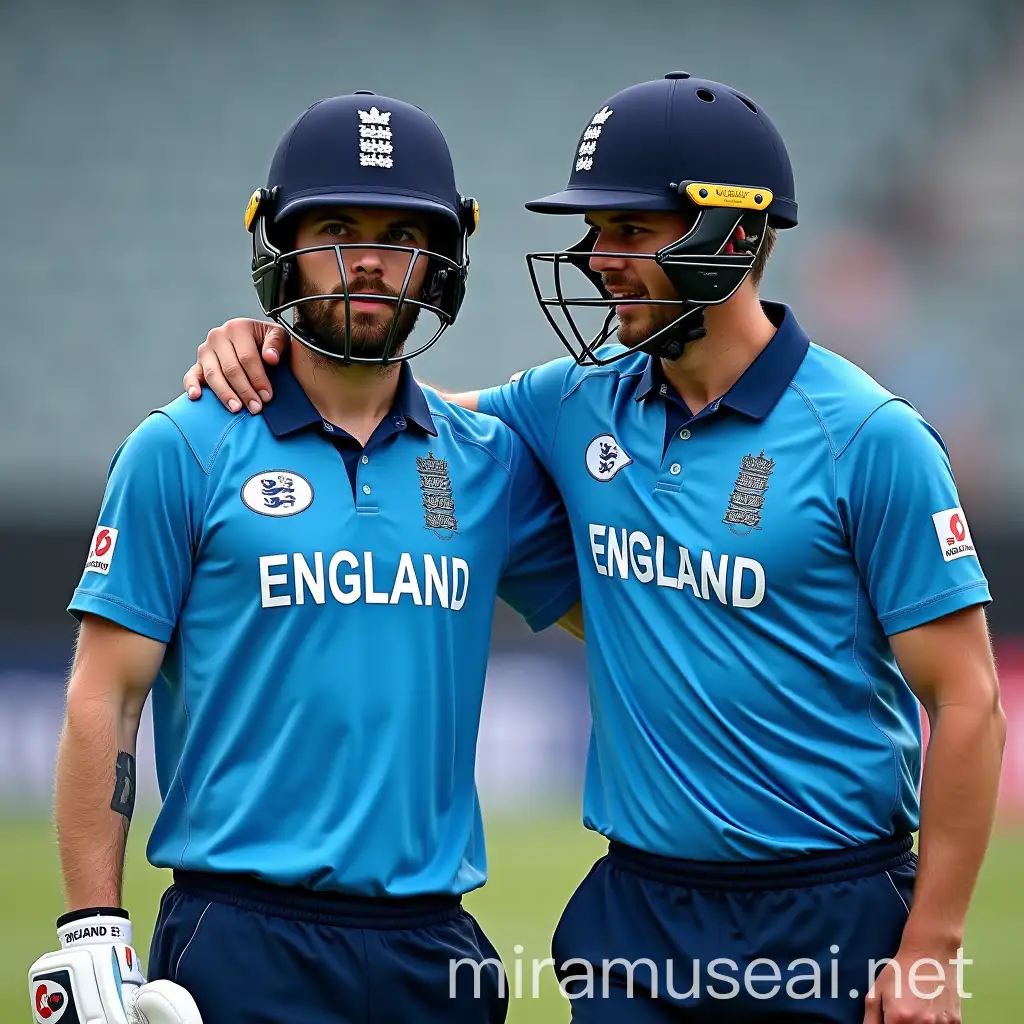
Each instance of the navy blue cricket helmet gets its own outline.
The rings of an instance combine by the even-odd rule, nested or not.
[[[605,365],[639,349],[676,359],[687,342],[703,336],[703,310],[730,299],[750,271],[764,242],[767,227],[788,228],[798,223],[793,173],[782,137],[762,108],[730,86],[678,72],[627,88],[609,99],[591,118],[578,143],[569,182],[564,190],[526,204],[531,211],[549,214],[578,214],[602,210],[683,212],[688,226],[686,234],[654,254],[601,253],[630,259],[651,258],[661,267],[680,298],[675,300],[637,299],[637,304],[678,305],[679,317],[638,344],[602,358],[596,350],[613,337],[616,300],[604,288],[601,276],[590,269],[589,258],[598,237],[595,229],[566,251],[527,254],[531,277],[540,306],[561,340],[581,365]],[[600,292],[600,298],[567,298],[560,274],[566,265],[580,270]],[[568,307],[607,307],[603,326],[589,341],[583,337]],[[551,264],[555,293],[545,294],[538,280],[538,264]],[[551,316],[553,307],[560,308],[570,333]],[[744,239],[737,242],[737,227],[743,228]]]
[[[458,192],[450,150],[436,122],[418,106],[363,90],[353,94],[324,99],[310,106],[286,131],[273,156],[266,187],[255,190],[246,209],[245,226],[253,235],[252,275],[262,309],[298,341],[321,354],[343,362],[385,364],[414,357],[429,348],[456,319],[464,297],[469,264],[468,239],[478,225],[478,203]],[[348,315],[343,343],[314,335],[300,315],[303,303],[330,299],[349,303],[348,280],[344,257],[345,250],[374,248],[408,252],[409,267],[399,295],[360,294],[358,298],[395,305],[390,330],[379,355],[354,353]],[[427,215],[431,224],[429,249],[357,242],[295,250],[293,243],[295,217],[311,207],[395,207]],[[335,250],[342,281],[341,291],[331,295],[301,296],[297,259],[303,253],[327,248]],[[404,307],[428,311],[439,321],[433,336],[413,351],[398,351],[402,340],[397,331]],[[409,294],[409,284],[416,261],[423,254],[429,261],[421,295]]]

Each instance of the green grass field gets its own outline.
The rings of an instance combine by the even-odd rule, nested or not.
[[[503,955],[512,985],[516,959],[523,961],[522,998],[511,1002],[509,1024],[564,1024],[568,1018],[567,1003],[560,995],[549,968],[539,977],[540,1000],[531,999],[530,962],[548,956],[548,941],[565,901],[603,847],[600,840],[583,829],[572,814],[540,820],[493,819],[488,822],[491,874],[489,885],[466,901]],[[1024,831],[1003,831],[994,842],[979,888],[969,924],[966,955],[975,962],[965,970],[965,987],[974,997],[965,1004],[964,1020],[969,1024],[1018,1024],[1024,1016],[1024,949],[1020,930],[1024,917]],[[0,930],[0,1024],[30,1022],[25,972],[32,959],[54,946],[53,922],[62,906],[55,845],[47,822],[0,818],[0,904],[3,926]],[[146,865],[143,852],[146,827],[138,820],[133,830],[126,875],[126,904],[134,916],[136,947],[145,958],[155,908],[168,877]]]

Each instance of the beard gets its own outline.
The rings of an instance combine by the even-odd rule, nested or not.
[[[622,300],[627,312],[620,316],[616,331],[617,340],[625,347],[631,348],[644,344],[648,339],[680,318],[688,307],[684,305],[647,305],[641,304],[629,305],[628,300]],[[603,276],[604,287],[622,293],[634,295],[639,299],[652,299],[650,291],[639,277],[626,273],[610,273]],[[670,294],[656,297],[677,300],[678,296]]]
[[[652,306],[636,306],[631,314],[627,314],[625,319],[620,318],[617,334],[618,341],[627,348],[639,345],[680,318],[684,311],[683,307],[650,305]]]
[[[344,356],[350,335],[349,355],[362,359],[377,360],[384,358],[386,344],[395,316],[399,293],[378,279],[361,276],[349,281],[348,292],[354,298],[356,292],[386,296],[397,301],[375,303],[380,312],[351,311],[351,324],[346,324],[344,299],[345,287],[340,284],[329,292],[342,298],[305,301],[295,308],[295,326],[300,327],[317,342],[319,347],[340,357]],[[389,352],[389,358],[401,354],[407,339],[416,325],[420,311],[419,307],[402,301]],[[300,271],[300,292],[303,297],[324,294],[325,289],[320,288]]]

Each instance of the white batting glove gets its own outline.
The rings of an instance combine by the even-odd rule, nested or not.
[[[97,908],[67,914],[59,918],[57,932],[62,949],[42,955],[30,968],[28,978],[34,1021],[41,1024],[203,1024],[196,1003],[185,988],[164,980],[147,983],[137,955],[131,945],[132,929],[127,912],[118,908]]]

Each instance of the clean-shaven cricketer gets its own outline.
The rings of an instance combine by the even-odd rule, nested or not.
[[[915,410],[847,361],[809,340],[788,307],[759,299],[758,285],[777,232],[797,224],[793,174],[784,141],[761,106],[728,85],[676,73],[625,89],[600,106],[578,140],[567,189],[527,205],[538,213],[583,215],[587,234],[571,250],[527,256],[541,306],[574,356],[529,369],[508,385],[455,399],[503,420],[523,436],[554,479],[569,510],[581,574],[594,717],[583,816],[611,845],[568,904],[554,937],[553,953],[579,1022],[745,1021],[862,1023],[959,1021],[965,916],[990,834],[1005,731],[984,611],[990,596],[941,440]],[[270,396],[256,344],[275,362],[284,340],[269,324],[234,320],[210,334],[184,383],[197,396],[202,375],[233,408]],[[604,324],[592,338],[579,327],[581,309],[598,307]],[[920,797],[922,704],[932,727]],[[580,298],[571,281],[580,271],[598,290]],[[864,330],[872,330],[867,295]]]
[[[448,146],[434,121],[417,106],[359,92],[317,102],[290,126],[275,151],[266,188],[255,192],[245,218],[253,237],[253,276],[263,307],[300,342],[272,375],[277,400],[258,417],[234,417],[213,399],[196,404],[183,397],[144,419],[115,455],[85,571],[70,605],[81,625],[57,767],[56,817],[69,913],[59,923],[62,946],[88,947],[89,962],[71,964],[63,950],[32,968],[35,1019],[52,1023],[75,1002],[82,1021],[125,1019],[120,982],[142,983],[121,904],[124,847],[134,799],[136,734],[144,704],[151,692],[162,806],[147,847],[150,863],[175,872],[156,921],[149,975],[187,990],[207,1024],[387,1024],[503,1021],[508,1003],[497,954],[460,899],[486,881],[486,862],[474,762],[493,611],[500,596],[540,631],[579,604],[578,570],[563,506],[526,444],[498,419],[464,410],[417,386],[408,363],[454,322],[464,295],[476,203],[458,193]],[[437,330],[414,347],[412,329],[422,311],[437,318]],[[451,961],[483,965],[458,975],[452,991]]]

